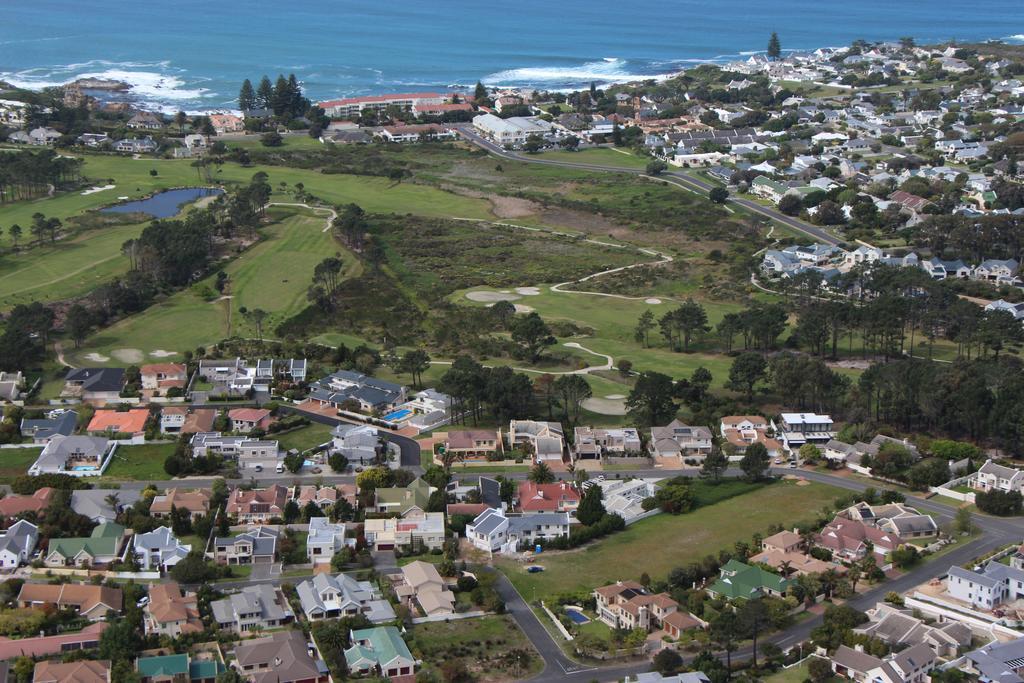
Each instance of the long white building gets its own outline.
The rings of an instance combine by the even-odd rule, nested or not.
[[[391,107],[410,112],[426,105],[440,105],[446,102],[446,94],[430,92],[420,92],[344,98],[316,103],[318,107],[324,110],[326,115],[331,118],[346,118],[358,116],[365,110],[382,111]]]
[[[545,135],[551,132],[553,124],[535,117],[514,117],[503,119],[492,114],[483,114],[473,118],[473,125],[480,134],[502,145],[519,145],[525,142],[528,136],[532,134]]]

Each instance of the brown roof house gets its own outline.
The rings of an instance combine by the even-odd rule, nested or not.
[[[599,619],[611,627],[628,629],[639,628],[651,631],[661,628],[671,637],[678,638],[683,630],[701,626],[700,622],[688,615],[680,612],[678,603],[665,593],[652,594],[635,581],[620,581],[613,584],[595,589],[596,609]]]
[[[33,683],[111,683],[111,664],[109,660],[99,661],[81,660],[68,663],[63,663],[44,661],[36,663],[34,670]]]
[[[754,564],[763,564],[780,571],[784,576],[812,574],[820,573],[831,569],[840,573],[845,573],[846,569],[843,565],[819,560],[811,557],[801,550],[802,542],[799,534],[789,531],[783,531],[762,540],[761,552],[751,557],[750,562]]]
[[[444,447],[449,454],[454,454],[459,461],[485,461],[496,458],[502,451],[502,441],[500,432],[496,430],[478,429],[474,430],[449,431]]]
[[[149,593],[149,601],[145,609],[145,630],[147,634],[161,634],[175,638],[183,634],[202,632],[204,627],[200,617],[195,593],[184,594],[176,581],[151,586]]]
[[[142,387],[144,391],[154,392],[154,395],[165,395],[168,390],[172,388],[185,389],[188,375],[186,365],[182,363],[160,363],[143,365],[140,369]]]
[[[766,448],[770,457],[776,457],[782,453],[782,445],[778,440],[767,435],[769,425],[766,419],[760,416],[740,415],[738,416],[724,416],[721,420],[720,431],[722,436],[732,448],[736,455],[742,455],[750,444],[757,442],[762,443]]]
[[[172,508],[180,510],[188,510],[193,521],[206,515],[209,511],[211,494],[207,491],[200,489],[187,491],[176,488],[171,488],[161,495],[154,496],[151,503],[150,512],[151,516],[159,518],[169,517]]]
[[[275,633],[269,637],[246,641],[235,648],[235,660],[232,664],[243,676],[253,683],[326,683],[330,678],[325,662],[310,655],[305,636],[298,630],[288,630]]]
[[[265,489],[243,490],[237,487],[231,491],[227,502],[226,511],[229,516],[235,517],[242,523],[252,523],[267,522],[274,517],[283,517],[283,511],[289,497],[289,493],[286,487],[277,484]]]
[[[109,612],[120,612],[123,605],[123,594],[121,589],[108,587],[82,584],[38,584],[24,583],[17,600],[20,607],[54,606],[58,608],[72,608],[82,616],[94,621],[99,621],[105,618]]]
[[[161,432],[172,434],[194,434],[204,432],[212,432],[217,412],[214,408],[191,408],[183,406],[168,406],[161,409]]]
[[[39,512],[45,509],[49,504],[56,489],[44,486],[31,495],[9,494],[0,500],[0,517],[10,519],[27,512]]]

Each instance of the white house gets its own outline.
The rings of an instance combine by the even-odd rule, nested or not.
[[[989,610],[995,609],[1004,603],[1024,598],[1024,569],[995,562],[990,562],[979,571],[975,571],[957,566],[951,566],[947,578],[946,589],[950,596],[974,607]]]
[[[1006,492],[1017,492],[1024,493],[1024,471],[994,463],[989,458],[971,477],[969,486],[980,491],[989,491],[996,490]]]
[[[15,569],[21,564],[29,561],[38,539],[38,530],[36,526],[25,520],[19,520],[0,535],[0,569]]]
[[[379,591],[368,581],[358,581],[345,574],[336,574],[321,573],[296,585],[296,591],[303,611],[309,620],[330,619],[364,614],[372,623],[382,623],[395,619],[395,614],[387,600],[383,600]]]
[[[191,550],[191,545],[181,544],[175,536],[170,528],[164,526],[143,534],[136,534],[133,541],[133,552],[143,571],[167,571],[187,556]]]
[[[783,413],[778,427],[773,421],[772,426],[778,435],[787,451],[797,450],[806,443],[825,443],[836,437],[832,418],[827,415],[818,415],[814,413]]]
[[[307,542],[307,556],[310,562],[317,564],[330,562],[334,554],[338,552],[347,545],[355,547],[355,538],[345,540],[345,525],[341,523],[331,523],[327,517],[312,517],[309,523]]]
[[[549,134],[552,130],[552,124],[536,117],[514,117],[503,119],[492,114],[483,114],[473,118],[473,126],[480,134],[499,144],[516,146],[524,143],[529,136],[534,134],[542,136]]]
[[[489,509],[476,516],[473,523],[466,526],[466,536],[475,547],[490,552],[517,552],[521,547],[526,548],[538,541],[569,536],[569,516],[567,512],[535,513],[518,516],[507,516],[503,510]]]

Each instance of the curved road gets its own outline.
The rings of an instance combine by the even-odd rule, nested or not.
[[[523,162],[606,172],[623,173],[646,176],[646,169],[620,167],[609,165],[572,162],[540,158],[509,151],[476,133],[470,123],[455,127],[464,138],[494,155],[505,159]],[[763,206],[749,199],[730,197],[729,202],[748,210],[783,224],[790,228],[815,240],[831,245],[838,245],[841,241],[820,228],[784,214],[774,209]],[[714,187],[712,184],[678,171],[666,171],[661,175],[675,180],[696,192],[706,193]]]

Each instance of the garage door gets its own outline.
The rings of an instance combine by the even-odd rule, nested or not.
[[[394,550],[394,546],[395,547],[393,543],[389,544],[378,544],[377,546],[377,550],[381,551],[386,550]]]

